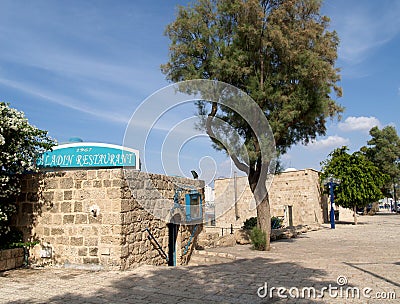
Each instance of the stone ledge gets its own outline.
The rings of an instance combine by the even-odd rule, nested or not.
[[[22,248],[12,248],[14,249],[10,249],[0,250],[0,271],[3,271],[12,269],[17,268],[23,266],[24,262],[24,249]]]

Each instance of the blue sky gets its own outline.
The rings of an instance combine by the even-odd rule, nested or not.
[[[10,102],[12,106],[25,112],[30,122],[40,128],[45,129],[60,142],[66,142],[71,137],[78,136],[86,141],[122,144],[127,124],[133,112],[149,95],[168,84],[158,66],[167,61],[169,41],[163,34],[166,25],[174,19],[176,6],[189,1],[32,1],[1,0],[0,8],[0,100]],[[341,40],[337,65],[341,70],[344,96],[337,101],[346,108],[341,122],[335,121],[329,122],[327,136],[318,138],[317,142],[306,147],[299,145],[292,148],[283,158],[283,164],[287,167],[319,169],[319,164],[333,148],[347,144],[352,151],[357,150],[369,139],[368,130],[375,125],[382,127],[390,124],[399,129],[400,97],[400,0],[369,1],[353,0],[326,0],[323,7],[323,13],[331,17],[331,28],[337,31]],[[202,172],[205,179],[229,175],[233,169],[224,155],[211,149],[207,138],[201,136],[187,141],[180,150],[180,155],[174,159],[181,167],[181,171],[170,174],[187,175],[192,168]],[[149,138],[146,170],[164,174],[163,163],[160,159],[162,144],[169,129],[185,117],[194,113],[195,109],[187,106],[169,113]],[[169,158],[164,154],[164,163]]]

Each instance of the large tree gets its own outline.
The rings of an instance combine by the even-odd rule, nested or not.
[[[326,132],[326,119],[337,115],[343,109],[333,100],[341,95],[341,89],[336,84],[340,80],[339,71],[334,65],[337,57],[338,38],[336,32],[328,31],[329,18],[320,14],[321,0],[199,0],[187,7],[179,7],[175,21],[167,26],[166,34],[171,41],[168,62],[161,67],[168,79],[175,82],[196,79],[216,80],[228,83],[247,93],[258,105],[268,120],[272,129],[278,152],[283,155],[292,145],[300,142],[307,143]],[[265,183],[267,176],[263,173],[268,166],[262,156],[259,143],[250,125],[230,109],[216,103],[198,102],[199,114],[209,113],[204,127],[217,148],[229,152],[227,148],[213,136],[211,126],[216,120],[225,122],[234,127],[241,136],[244,145],[251,155],[246,161],[230,154],[237,167],[247,173],[249,184],[257,203],[258,226],[266,233],[267,251],[269,247],[270,223],[270,212],[268,195]],[[256,185],[260,183],[264,185],[261,189]]]
[[[39,153],[49,150],[55,143],[47,134],[47,132],[39,129],[31,125],[25,117],[24,113],[10,107],[8,103],[0,102],[0,239],[3,243],[7,238],[7,234],[10,230],[10,218],[16,209],[16,197],[20,191],[20,184],[19,180],[20,174],[27,172],[31,172],[36,170],[36,159]]]
[[[335,203],[346,208],[354,209],[354,223],[357,224],[356,211],[357,207],[364,207],[378,200],[383,197],[382,188],[384,184],[387,180],[388,176],[384,174],[370,161],[360,152],[355,152],[352,154],[347,153],[348,149],[346,146],[334,150],[329,154],[328,159],[321,163],[323,172],[321,176],[322,180],[326,179],[332,176],[340,180],[339,186],[335,188]]]
[[[400,139],[394,126],[387,126],[381,130],[377,127],[373,127],[370,131],[371,139],[367,142],[368,146],[362,148],[362,150],[365,154],[379,169],[391,178],[386,186],[387,190],[393,189],[394,195],[394,199],[396,200],[396,185],[400,178]]]

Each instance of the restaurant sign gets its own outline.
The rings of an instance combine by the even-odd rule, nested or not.
[[[53,150],[43,153],[37,161],[38,168],[95,168],[118,167],[130,167],[134,169],[139,169],[139,151],[121,146],[101,143],[90,143],[81,142],[77,143],[64,144],[53,147]]]

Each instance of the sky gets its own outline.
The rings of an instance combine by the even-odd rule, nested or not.
[[[147,118],[133,115],[156,92],[170,84],[160,70],[160,65],[167,62],[169,41],[163,34],[166,26],[176,18],[176,5],[185,5],[190,1],[149,1],[145,0],[125,1],[40,1],[0,0],[0,100],[8,102],[15,108],[24,112],[31,124],[45,130],[60,143],[68,142],[70,137],[79,137],[88,142],[101,142],[122,145],[130,118],[145,122]],[[346,108],[340,121],[334,120],[327,123],[327,134],[308,146],[296,145],[281,158],[284,167],[302,169],[309,168],[320,169],[320,164],[334,148],[346,145],[355,152],[370,139],[368,132],[373,126],[384,127],[391,124],[399,130],[400,96],[400,0],[369,1],[355,0],[325,0],[321,12],[331,18],[331,30],[336,30],[340,39],[339,56],[336,66],[341,69],[341,85],[344,95],[336,101]],[[200,134],[185,133],[178,149],[166,150],[167,142],[171,135],[185,129],[183,122],[193,116],[196,110],[192,104],[184,104],[159,114],[161,118],[154,122],[144,145],[140,136],[135,140],[135,135],[145,132],[139,125],[128,134],[134,139],[129,142],[130,148],[138,148],[145,161],[145,171],[173,175],[190,176],[190,169],[195,169],[207,182],[219,177],[231,175],[236,170],[224,153],[213,150],[207,137]],[[160,108],[153,106],[154,112],[158,114]]]

